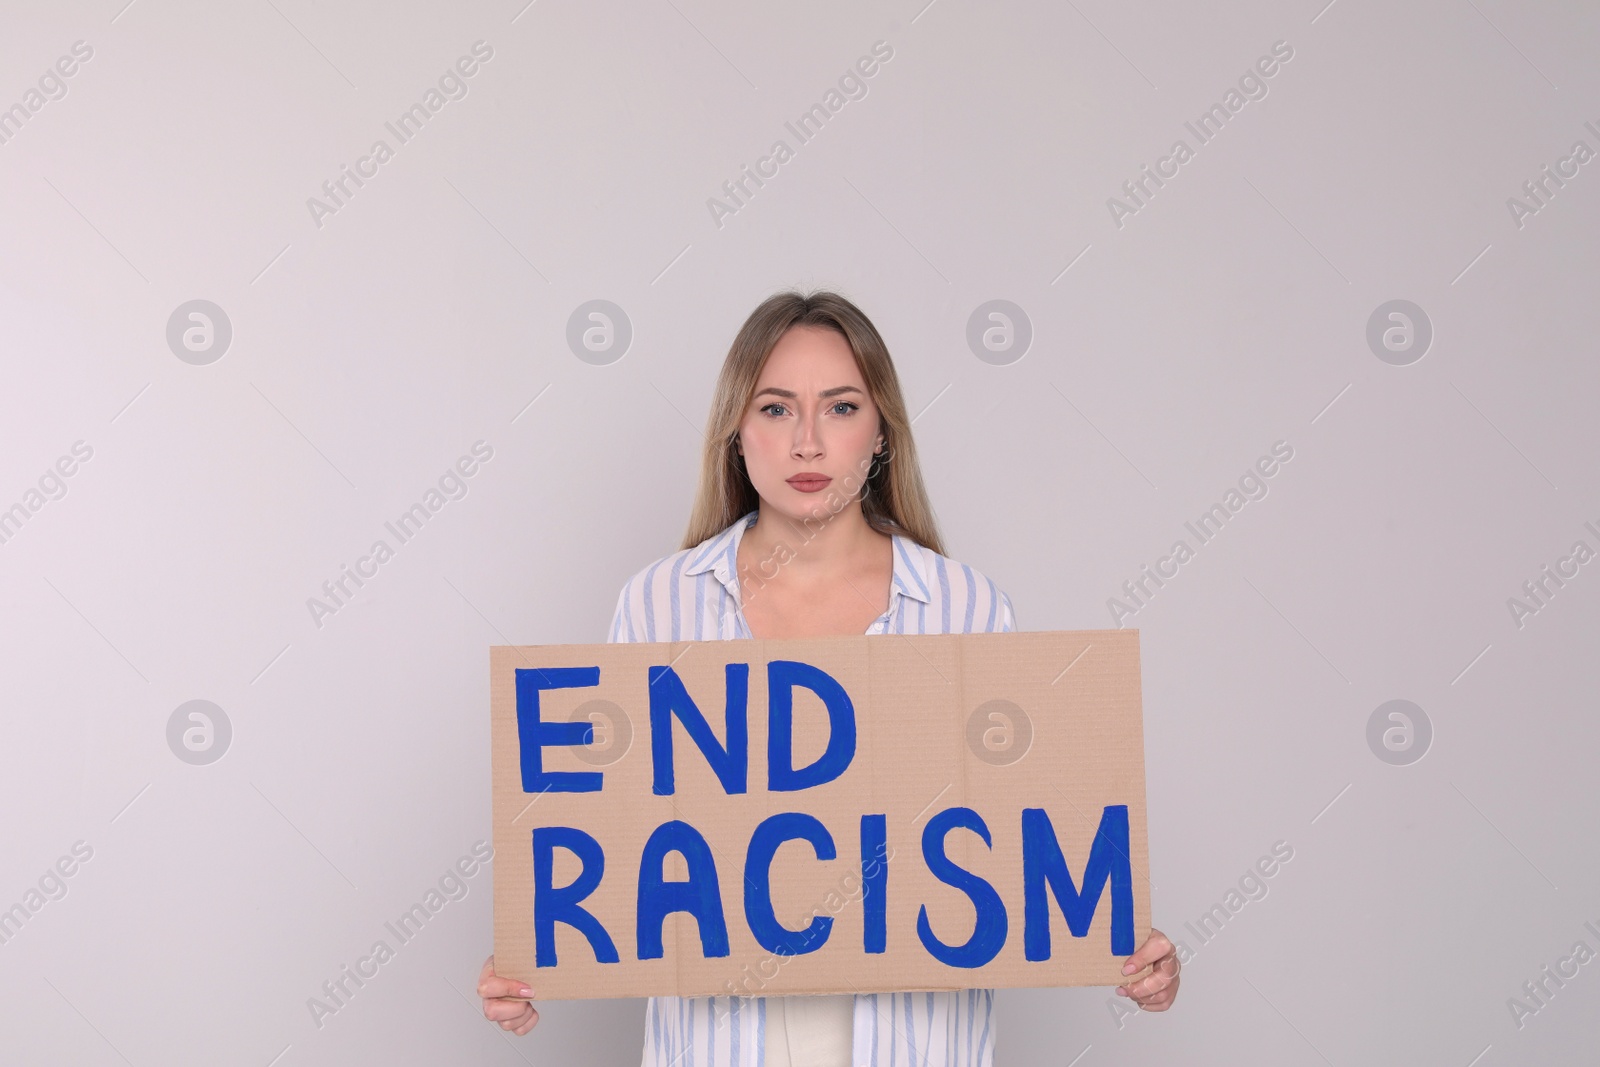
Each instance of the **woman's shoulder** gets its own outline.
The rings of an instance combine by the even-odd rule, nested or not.
[[[751,511],[695,545],[666,554],[643,566],[627,579],[618,597],[616,610],[608,641],[654,641],[659,634],[669,633],[686,610],[691,618],[705,606],[698,603],[698,598],[714,598],[720,595],[718,591],[733,580],[735,547],[741,521],[747,526],[756,514]]]
[[[607,640],[611,642],[646,640],[645,633],[654,629],[652,613],[660,603],[670,603],[678,598],[672,597],[672,586],[693,576],[685,574],[698,557],[703,545],[676,551],[660,557],[643,566],[626,579],[619,592],[614,615]]]
[[[972,565],[942,554],[903,535],[895,535],[895,574],[904,594],[923,601],[949,619],[949,629],[955,632],[1009,632],[1015,630],[1015,614],[1010,597],[992,578]]]
[[[709,569],[705,564],[702,553],[703,545],[692,548],[682,549],[662,556],[639,568],[623,583],[623,592],[635,591],[642,592],[654,586],[660,586],[672,582],[680,582]]]

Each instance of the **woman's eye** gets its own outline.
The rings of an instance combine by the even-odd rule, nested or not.
[[[764,412],[771,412],[771,409],[783,407],[782,403],[774,402],[764,406],[760,410]]]
[[[838,408],[842,406],[846,409],[842,414],[846,414],[858,408],[858,405],[847,401],[837,401],[835,407],[836,414]]]

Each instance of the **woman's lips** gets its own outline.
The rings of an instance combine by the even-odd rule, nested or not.
[[[787,483],[799,491],[807,493],[815,493],[827,487],[831,481],[830,477],[820,475],[802,474],[787,479]]]

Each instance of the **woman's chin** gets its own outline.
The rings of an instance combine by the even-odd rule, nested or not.
[[[819,492],[805,493],[783,483],[775,499],[765,496],[761,497],[761,509],[770,509],[776,517],[782,517],[795,524],[812,523],[829,520],[837,516],[846,503],[832,484]]]

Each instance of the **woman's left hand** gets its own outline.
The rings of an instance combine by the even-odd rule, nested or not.
[[[1177,994],[1179,983],[1179,963],[1175,947],[1161,931],[1152,927],[1149,936],[1123,967],[1123,974],[1135,973],[1148,965],[1154,965],[1151,974],[1130,985],[1117,987],[1118,995],[1130,997],[1145,1011],[1162,1011],[1170,1007]]]

